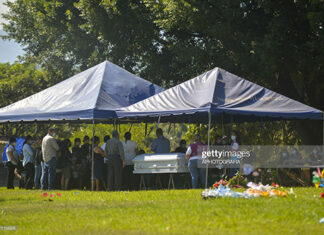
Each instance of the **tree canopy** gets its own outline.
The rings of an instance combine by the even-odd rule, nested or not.
[[[144,0],[140,1],[130,0],[70,0],[60,1],[38,0],[16,0],[6,2],[10,12],[4,15],[8,22],[3,26],[7,34],[6,38],[13,39],[26,47],[26,55],[22,60],[39,64],[48,74],[48,85],[64,79],[78,71],[82,70],[107,59],[144,78],[165,87],[169,87],[189,79],[217,66],[259,84],[324,111],[324,103],[321,95],[324,91],[324,28],[324,0],[218,0],[214,1],[204,0]],[[312,136],[319,136],[317,124],[309,129]]]

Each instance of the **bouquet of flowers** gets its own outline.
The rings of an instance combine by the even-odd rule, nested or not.
[[[268,197],[287,197],[295,194],[294,193],[292,187],[289,192],[281,187],[280,188],[278,184],[273,183],[272,185],[264,185],[260,183],[258,184],[252,183],[254,182],[249,182],[247,185],[248,189],[247,189],[243,192],[237,192],[229,188],[229,183],[226,181],[222,180],[218,182],[217,182],[213,185],[215,189],[207,189],[202,192],[202,197],[205,199],[209,198],[228,197],[236,198],[238,197],[245,198]]]
[[[235,176],[230,179],[229,182],[229,186],[233,188],[239,188],[246,187],[248,182],[247,178],[240,174],[239,170],[235,175]]]
[[[230,183],[226,180],[221,179],[220,181],[214,183],[213,186],[214,188],[218,188],[220,185],[225,186],[229,184]]]
[[[238,172],[237,172],[235,176],[228,180],[224,179],[222,179],[218,181],[213,184],[213,188],[218,188],[221,186],[219,185],[226,186],[227,186],[231,188],[241,188],[246,187],[248,182],[247,178],[242,175]]]
[[[285,190],[277,184],[273,183],[271,184],[273,185],[266,185],[260,184],[262,183],[257,184],[250,182],[249,182],[247,186],[249,187],[244,193],[248,195],[250,197],[286,197],[290,195],[293,195],[294,193],[293,189],[291,188],[289,192],[286,190]]]

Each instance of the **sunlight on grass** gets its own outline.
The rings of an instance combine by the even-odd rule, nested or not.
[[[72,191],[51,191],[53,201],[48,201],[49,196],[41,198],[43,191],[10,190],[2,188],[0,192],[0,226],[18,226],[16,233],[22,234],[49,233],[53,234],[66,233],[123,233],[127,234],[138,233],[205,234],[216,234],[247,233],[252,234],[269,233],[303,233],[320,234],[324,229],[324,224],[319,223],[320,218],[324,217],[324,200],[319,198],[322,189],[308,188],[294,188],[298,198],[257,198],[253,199],[235,198],[224,198],[205,200],[201,198],[201,190],[140,191],[136,192],[94,192]],[[56,196],[58,192],[62,196]]]

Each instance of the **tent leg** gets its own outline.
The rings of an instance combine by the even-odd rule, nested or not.
[[[159,127],[161,116],[158,117],[158,121],[156,127],[156,128],[160,128]]]
[[[222,120],[222,138],[223,138],[225,133],[224,132],[224,115],[222,112],[221,116]]]
[[[133,124],[132,122],[128,131],[131,132],[131,131]]]
[[[321,147],[324,147],[324,111],[323,113],[323,122],[322,120],[323,124],[323,130],[322,143],[323,146]]]
[[[208,140],[207,151],[210,151],[210,136],[211,120],[211,113],[209,110],[208,115]],[[205,185],[206,190],[208,186],[208,162],[207,160],[206,168],[206,172]]]
[[[94,174],[94,150],[93,152],[94,148],[94,144],[95,128],[95,121],[93,118],[92,127],[92,142],[91,157],[92,161],[91,162],[91,187],[92,191],[96,190],[93,188],[95,187],[94,182],[92,179]]]
[[[230,123],[230,134],[233,130],[233,117],[231,114]]]

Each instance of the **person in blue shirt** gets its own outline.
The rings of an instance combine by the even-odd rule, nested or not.
[[[156,134],[157,138],[154,141],[151,147],[151,150],[155,153],[170,153],[170,141],[163,136],[163,132],[161,128],[159,128],[156,130]]]
[[[157,138],[154,141],[151,147],[151,150],[155,153],[157,154],[162,153],[160,154],[166,153],[170,153],[170,141],[166,138],[163,136],[163,132],[161,128],[159,128],[156,130],[156,134]],[[147,184],[147,185],[152,186],[152,182],[154,181],[154,178],[152,174],[146,174],[145,177]],[[167,174],[166,176],[165,174],[160,177],[162,182],[162,187],[166,187],[167,185]]]

